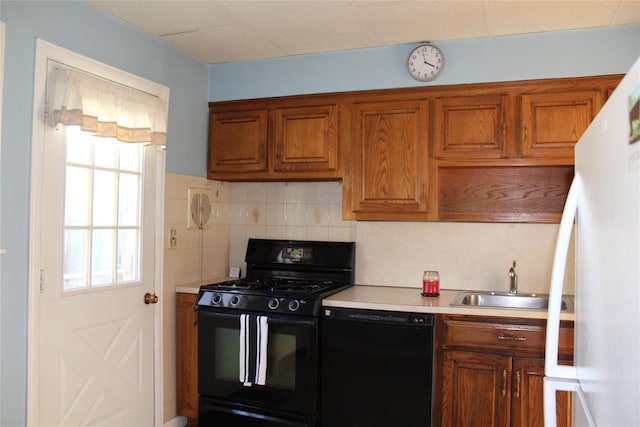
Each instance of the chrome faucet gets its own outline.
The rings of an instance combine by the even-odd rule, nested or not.
[[[508,274],[510,282],[510,285],[509,294],[515,295],[518,291],[518,277],[515,271],[516,263],[515,259],[513,262],[512,266],[509,270]]]

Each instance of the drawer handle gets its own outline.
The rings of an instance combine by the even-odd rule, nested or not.
[[[509,335],[499,335],[498,338],[500,340],[519,341],[526,341],[526,337]]]
[[[507,370],[503,370],[502,376],[503,378],[503,384],[501,393],[503,397],[506,396],[507,377]]]

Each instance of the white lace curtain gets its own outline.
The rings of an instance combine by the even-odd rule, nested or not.
[[[55,87],[53,91],[53,110],[55,125],[77,125],[84,131],[91,132],[98,136],[112,137],[124,142],[152,144],[166,147],[167,102],[149,94],[75,70],[67,69],[57,69],[55,73]]]

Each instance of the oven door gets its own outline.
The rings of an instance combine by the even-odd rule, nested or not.
[[[315,414],[318,408],[318,319],[298,316],[268,315],[268,330],[267,364],[265,385],[244,386],[240,379],[240,313],[219,311],[201,308],[198,312],[198,390],[201,396],[206,396],[237,403],[242,403],[277,410],[283,410],[300,413]]]

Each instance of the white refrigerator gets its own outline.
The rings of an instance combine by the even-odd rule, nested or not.
[[[640,57],[610,97],[577,144],[575,150],[576,173],[566,204],[559,231],[552,274],[547,330],[545,373],[545,427],[555,426],[555,390],[573,390],[573,426],[640,427],[640,105]],[[576,281],[575,288],[575,349],[574,366],[558,366],[557,359],[559,314],[566,257],[573,226],[575,230]]]

